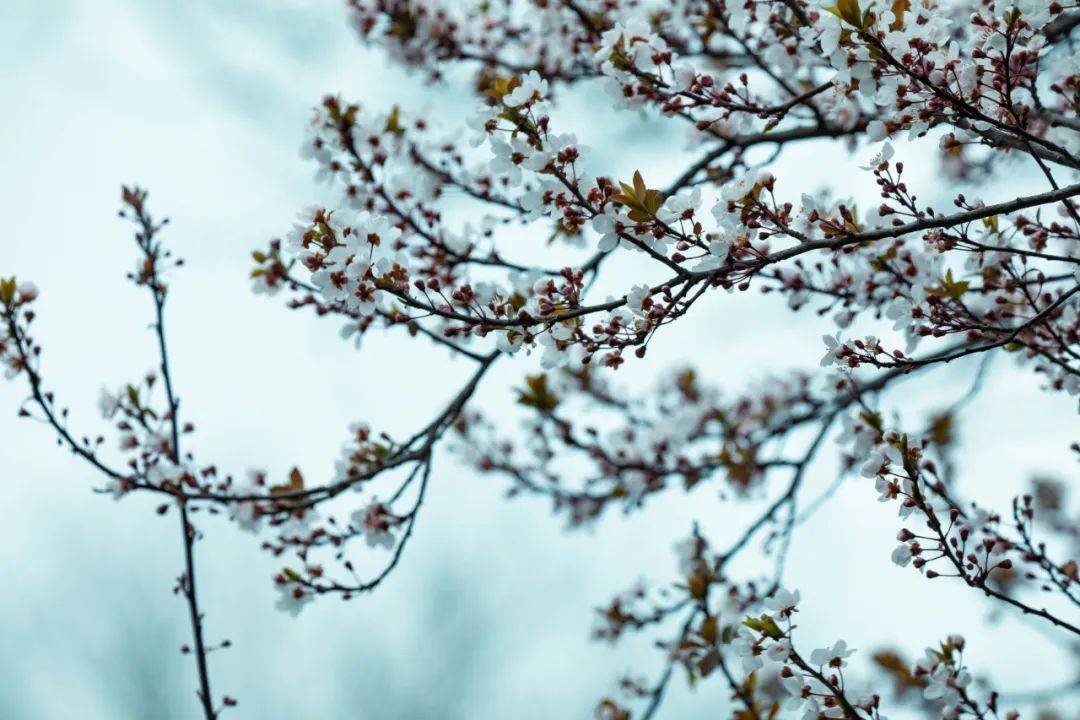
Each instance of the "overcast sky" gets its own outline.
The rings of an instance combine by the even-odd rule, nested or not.
[[[296,313],[248,291],[249,252],[287,229],[296,210],[313,199],[331,200],[296,154],[310,109],[326,91],[378,105],[399,101],[411,108],[437,108],[459,122],[470,110],[392,68],[379,53],[362,50],[344,21],[342,3],[287,0],[78,2],[16,0],[0,9],[0,213],[0,275],[36,281],[42,293],[36,332],[45,349],[44,374],[81,435],[103,430],[94,410],[99,389],[136,378],[155,365],[146,298],[123,279],[136,257],[127,226],[116,217],[121,182],[150,187],[151,208],[172,218],[167,240],[188,262],[174,280],[170,324],[175,374],[186,417],[197,423],[196,458],[229,469],[302,467],[311,478],[329,472],[348,423],[360,418],[397,433],[417,427],[467,371],[440,353],[397,338],[371,339],[360,353],[338,341],[337,325]],[[615,649],[587,642],[593,609],[642,575],[663,582],[676,572],[671,547],[696,518],[719,544],[734,536],[756,509],[719,504],[712,486],[686,497],[661,499],[633,518],[613,517],[593,533],[566,534],[540,501],[505,501],[500,481],[463,471],[442,455],[415,539],[395,576],[375,595],[348,602],[323,599],[294,620],[274,610],[270,577],[279,566],[225,522],[208,522],[197,553],[209,637],[232,639],[234,648],[211,656],[216,690],[240,698],[235,718],[584,718],[626,669],[654,672],[661,658],[641,643]],[[14,417],[25,388],[5,382],[0,388],[0,703],[9,718],[139,718],[194,717],[194,668],[176,649],[189,636],[185,608],[169,591],[182,564],[175,517],[157,518],[152,499],[112,500],[92,494],[93,473],[57,449],[48,428]],[[951,631],[969,635],[973,668],[1038,687],[1075,672],[1030,624],[1009,616],[990,632],[981,630],[992,607],[969,591],[888,564],[898,522],[865,481],[852,480],[802,529],[790,558],[789,585],[803,590],[801,634],[808,646],[842,637],[866,655],[886,641],[915,653]],[[640,390],[667,368],[693,360],[712,381],[736,390],[768,369],[816,365],[823,325],[756,296],[718,296],[652,346],[648,359],[620,371],[621,381]],[[1074,473],[1066,448],[1075,435],[1075,400],[1042,394],[1037,380],[999,360],[965,418],[965,484],[1002,508],[1032,473]],[[576,128],[617,171],[646,167],[656,176],[673,175],[681,144],[632,121],[627,130],[602,136],[595,124]],[[902,392],[923,408],[939,407],[964,394],[976,365],[959,362],[926,380],[908,380]],[[790,154],[783,168],[815,187],[859,164],[823,145]],[[522,358],[496,370],[477,400],[500,408],[535,360]],[[693,693],[677,678],[667,718],[722,703],[726,694],[715,682]],[[812,496],[832,483],[835,452],[827,452],[808,479]],[[930,168],[915,170],[926,197],[947,193]],[[646,136],[660,139],[629,158],[617,150]]]

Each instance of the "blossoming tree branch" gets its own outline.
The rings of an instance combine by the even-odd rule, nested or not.
[[[800,594],[784,586],[784,559],[808,508],[802,485],[816,458],[838,446],[843,471],[865,487],[866,499],[896,506],[894,562],[934,582],[958,584],[1075,647],[1080,637],[1079,524],[1067,514],[1065,487],[1041,481],[1007,507],[990,507],[957,491],[952,426],[966,396],[928,420],[906,412],[895,385],[912,388],[943,365],[965,359],[976,393],[989,357],[1006,356],[1040,378],[1046,395],[1071,404],[1080,393],[1080,67],[1077,3],[1040,0],[753,0],[547,0],[484,2],[348,0],[348,17],[361,39],[436,83],[456,83],[474,98],[472,117],[428,117],[327,96],[315,110],[302,151],[335,191],[333,202],[305,207],[283,238],[254,253],[253,289],[337,322],[356,345],[371,332],[401,332],[471,363],[473,370],[430,421],[406,437],[392,437],[359,422],[350,428],[332,474],[224,472],[196,455],[169,362],[165,310],[177,266],[143,189],[124,188],[122,214],[134,223],[138,267],[128,278],[148,292],[161,364],[143,379],[103,390],[100,409],[117,440],[75,428],[45,379],[46,359],[33,335],[35,287],[11,278],[0,283],[3,323],[0,354],[9,375],[30,390],[20,413],[44,420],[116,498],[139,492],[161,496],[160,513],[178,515],[185,562],[176,587],[188,606],[201,712],[211,720],[237,701],[214,688],[207,653],[224,643],[211,638],[195,584],[199,513],[223,511],[281,561],[279,607],[293,616],[325,595],[355,598],[380,586],[404,560],[430,484],[440,482],[439,457],[449,452],[518,495],[543,499],[574,529],[647,506],[654,496],[712,485],[730,503],[764,491],[772,500],[731,546],[717,546],[695,525],[677,546],[679,576],[621,593],[599,610],[596,638],[614,641],[629,633],[650,633],[657,646],[655,676],[630,676],[595,706],[601,720],[655,717],[674,677],[724,684],[739,720],[787,717],[879,720],[894,707],[942,718],[1014,716],[998,694],[971,685],[978,663],[959,636],[925,640],[933,649],[910,663],[887,653],[857,657],[842,639],[825,648],[804,648],[798,629]],[[823,355],[817,369],[766,378],[735,397],[723,395],[689,366],[661,378],[653,390],[631,392],[619,385],[618,367],[641,360],[673,323],[693,323],[700,300],[742,291],[783,297],[791,312],[829,317],[836,329],[806,355]],[[578,97],[679,127],[695,159],[672,177],[614,176],[556,115],[562,101]],[[471,400],[491,366],[517,354],[531,370],[516,389],[525,431],[505,430]],[[786,152],[811,142],[870,158],[859,176],[841,183],[814,167],[796,179],[772,171]],[[916,163],[969,190],[933,207],[904,171]],[[754,577],[736,576],[729,566],[742,552],[764,549],[775,561]],[[873,184],[878,200],[860,208],[842,193],[849,183]],[[638,257],[639,276],[603,276],[618,255]],[[601,277],[619,292],[600,297],[594,288]],[[848,663],[860,664],[864,684],[847,678]],[[466,220],[446,210],[447,203],[468,204]]]

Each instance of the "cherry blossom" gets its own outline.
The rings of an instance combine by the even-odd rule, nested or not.
[[[728,545],[716,545],[717,528],[694,524],[676,548],[672,577],[641,581],[600,606],[593,637],[614,643],[636,633],[647,636],[663,664],[654,681],[635,671],[596,704],[598,718],[654,718],[681,667],[689,681],[722,683],[738,717],[879,720],[910,701],[869,678],[871,662],[839,640],[807,652],[803,636],[829,598],[805,602],[784,584],[801,525],[832,493],[808,502],[807,480],[829,453],[859,497],[896,506],[881,537],[897,537],[889,559],[910,582],[950,582],[1069,641],[1080,635],[1076,531],[1063,491],[1039,478],[999,509],[962,495],[956,429],[992,358],[1006,358],[1038,380],[1045,403],[1073,402],[1080,393],[1080,144],[1076,42],[1080,7],[1036,0],[869,2],[586,1],[477,3],[348,0],[346,18],[360,40],[429,82],[449,84],[468,108],[382,106],[333,94],[316,101],[299,152],[320,184],[319,196],[252,257],[251,290],[295,310],[326,318],[353,349],[369,353],[368,334],[400,333],[412,364],[449,353],[465,371],[425,424],[392,434],[368,423],[363,407],[321,472],[294,467],[230,471],[201,456],[169,365],[165,310],[179,266],[141,188],[123,188],[123,216],[134,224],[136,262],[127,277],[149,298],[158,359],[152,372],[101,391],[102,432],[76,431],[45,377],[47,355],[37,340],[37,287],[11,277],[0,280],[0,365],[29,393],[19,412],[41,421],[96,474],[96,488],[118,499],[136,492],[159,498],[158,513],[178,517],[185,562],[175,588],[188,607],[203,716],[215,720],[228,702],[213,693],[195,557],[210,512],[227,517],[278,562],[276,606],[291,616],[327,595],[353,600],[377,589],[406,562],[433,483],[445,482],[444,452],[505,488],[509,496],[547,504],[570,531],[594,527],[613,514],[647,513],[664,496],[695,493],[694,502],[763,505],[749,524],[723,528]],[[742,307],[758,295],[823,336],[820,343],[781,342],[775,368],[749,368],[737,378],[708,377],[715,365],[687,350],[681,367],[648,366],[649,383],[626,383],[618,368],[651,362],[651,350],[694,322],[716,334],[704,306]],[[998,717],[998,695],[981,696],[964,661],[964,640],[953,635],[913,665],[889,665],[948,719]],[[911,399],[939,400],[924,379],[948,365],[973,375],[969,394],[926,418]],[[817,149],[824,160],[791,173],[785,159],[796,149]],[[814,561],[851,573],[848,548],[834,548]],[[983,453],[999,452],[1000,438],[980,438]],[[501,391],[515,408],[480,401]],[[736,562],[756,551],[768,562]],[[611,145],[594,151],[578,138]],[[649,133],[622,132],[644,122]]]

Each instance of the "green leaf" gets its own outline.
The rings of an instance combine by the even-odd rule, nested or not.
[[[628,208],[628,217],[635,222],[648,222],[655,219],[656,214],[663,204],[664,200],[663,195],[657,190],[648,188],[639,170],[634,172],[632,185],[619,181],[621,192],[612,196],[612,200]]]
[[[896,19],[890,25],[890,30],[902,30],[904,26],[904,13],[910,9],[911,4],[910,0],[892,0],[891,8]]]
[[[837,4],[832,7],[826,8],[826,10],[856,28],[862,29],[863,25],[863,14],[860,8],[858,0],[838,0]]]
[[[754,618],[749,616],[742,622],[745,626],[770,638],[778,639],[783,637],[783,632],[770,615],[764,614],[758,618]]]
[[[872,413],[865,411],[859,412],[859,417],[871,427],[881,432],[884,426],[881,415],[877,413]]]
[[[400,122],[400,109],[398,105],[394,105],[391,110],[388,116],[385,127],[386,132],[399,136],[404,135],[405,129]]]
[[[0,280],[0,301],[5,305],[10,305],[13,303],[17,289],[17,284],[15,278],[9,278]]]
[[[545,412],[550,412],[559,404],[559,398],[548,389],[546,374],[526,376],[526,389],[518,389],[518,403]]]
[[[968,291],[970,284],[966,281],[956,281],[953,277],[951,270],[948,270],[942,284],[942,288],[947,295],[954,300],[959,300]]]
[[[719,638],[718,620],[716,616],[709,615],[703,622],[700,631],[702,638],[711,645],[715,644]]]

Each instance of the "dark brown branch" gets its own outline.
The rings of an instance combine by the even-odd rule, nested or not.
[[[171,435],[170,458],[175,465],[181,464],[179,408],[179,400],[175,392],[170,366],[164,319],[167,288],[159,275],[160,245],[155,243],[155,235],[162,225],[155,225],[144,207],[145,194],[135,189],[133,195],[135,199],[130,205],[141,228],[136,240],[146,256],[146,284],[152,295],[155,312],[154,330],[160,357],[160,365],[169,412],[168,418]],[[180,587],[188,604],[199,684],[198,694],[206,720],[216,720],[218,713],[215,709],[207,662],[207,650],[204,638],[203,617],[198,598],[194,552],[197,531],[190,522],[186,500],[180,499],[180,514],[185,570],[180,580]]]

